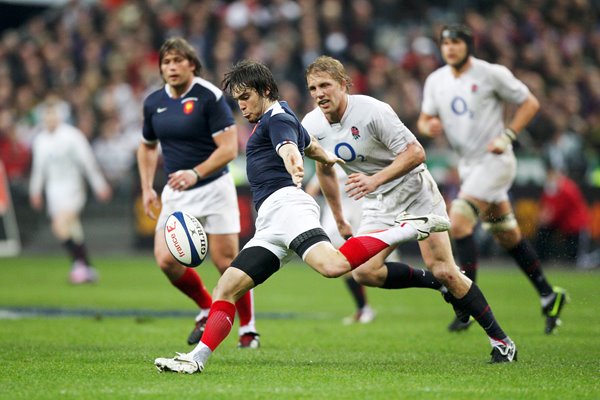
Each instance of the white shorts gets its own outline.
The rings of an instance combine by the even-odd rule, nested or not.
[[[226,174],[214,181],[194,189],[183,191],[175,191],[167,185],[164,187],[161,197],[162,207],[155,230],[163,229],[169,215],[176,211],[184,211],[196,217],[200,222],[208,234],[236,234],[240,232],[240,214],[237,199],[237,194],[231,174]]]
[[[364,197],[362,219],[359,234],[376,230],[386,229],[395,225],[394,220],[400,213],[405,212],[414,215],[434,214],[448,218],[445,201],[428,169],[420,172],[412,174],[403,182],[387,192],[382,194],[370,194]]]
[[[491,203],[498,203],[509,199],[508,192],[512,185],[516,174],[516,158],[512,150],[509,150],[499,155],[488,153],[476,160],[461,160],[458,169],[461,181],[460,194],[470,196]]]
[[[289,247],[290,243],[299,235],[312,229],[321,228],[319,217],[320,212],[319,207],[314,198],[296,187],[284,187],[271,194],[262,204],[258,211],[256,222],[256,231],[254,237],[243,248],[259,246],[272,252],[284,265],[294,253]]]
[[[84,185],[80,183],[72,182],[70,185],[68,181],[66,184],[57,185],[53,184],[46,187],[46,195],[47,211],[50,217],[53,217],[62,212],[71,212],[76,214],[80,214],[86,202],[86,189]]]

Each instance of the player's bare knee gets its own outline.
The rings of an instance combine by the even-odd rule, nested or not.
[[[443,262],[435,262],[428,267],[436,279],[443,284],[445,284],[457,278],[459,273],[457,268],[453,266]]]
[[[362,285],[365,285],[370,286],[373,279],[372,275],[372,271],[366,268],[362,267],[356,269],[352,271],[352,276],[356,282]]]

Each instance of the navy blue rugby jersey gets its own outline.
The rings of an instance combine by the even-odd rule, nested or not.
[[[144,118],[143,133],[143,138],[146,143],[153,143],[160,141],[163,155],[165,172],[168,174],[183,169],[190,169],[207,159],[216,148],[213,135],[234,124],[233,114],[221,90],[209,82],[196,76],[189,91],[179,98],[173,98],[169,96],[166,86],[152,93],[145,99],[143,109]],[[199,185],[215,179],[228,171],[228,166],[207,177],[203,178]]]
[[[265,199],[278,189],[289,186],[295,186],[291,177],[285,167],[283,159],[276,153],[280,146],[291,142],[296,144],[302,156],[304,156],[304,148],[310,144],[310,136],[286,102],[277,102],[264,113],[255,126],[252,134],[247,142],[246,153],[246,170],[255,206],[257,210]]]

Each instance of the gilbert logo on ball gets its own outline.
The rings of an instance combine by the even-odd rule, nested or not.
[[[167,219],[164,231],[167,245],[170,252],[177,261],[188,267],[196,267],[202,263],[206,256],[208,251],[208,241],[207,236],[200,222],[193,216],[184,212],[178,211],[171,214]]]

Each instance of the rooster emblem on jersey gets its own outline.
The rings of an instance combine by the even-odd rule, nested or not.
[[[183,105],[183,110],[185,114],[191,114],[194,108],[194,102],[192,101],[186,101]]]
[[[357,127],[353,126],[351,128],[351,133],[354,140],[358,140],[360,137],[360,133]]]

